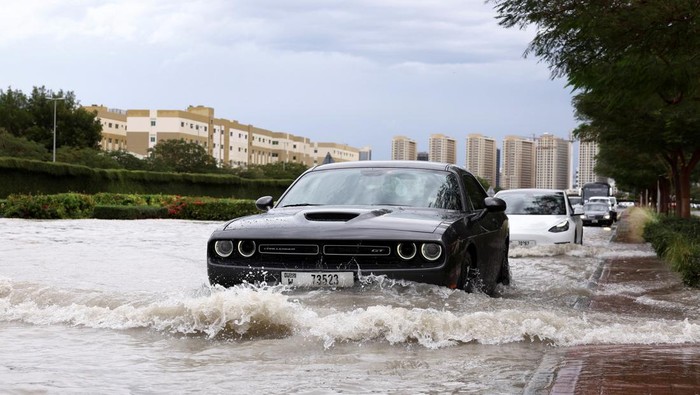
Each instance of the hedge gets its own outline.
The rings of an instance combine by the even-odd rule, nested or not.
[[[680,273],[684,283],[689,286],[700,287],[700,218],[694,217],[687,219],[672,217],[661,217],[656,220],[648,222],[644,229],[644,239],[651,243],[657,254],[670,264],[673,269]]]
[[[130,206],[108,205],[97,205],[94,209],[92,217],[99,219],[121,219],[125,220],[140,219],[149,219],[168,218],[168,210],[166,207],[144,206]]]
[[[10,195],[1,208],[0,216],[39,219],[71,219],[84,218],[117,219],[172,218],[194,220],[202,220],[223,221],[242,216],[258,213],[254,200],[246,199],[221,199],[206,197],[193,197],[170,195],[101,194],[91,195],[72,193],[49,195]]]
[[[256,199],[261,196],[280,196],[293,180],[275,180],[247,179],[228,174],[205,174],[169,173],[115,169],[93,169],[85,166],[8,157],[0,157],[0,198],[4,198],[12,194],[27,194],[46,195],[71,192],[94,194],[102,192],[133,194],[156,194],[192,196],[232,197],[244,199]]]

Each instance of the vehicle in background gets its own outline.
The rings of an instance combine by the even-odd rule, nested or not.
[[[488,196],[476,177],[458,166],[421,161],[358,161],[319,165],[303,173],[275,203],[270,195],[258,199],[256,205],[263,213],[231,220],[212,233],[207,245],[207,264],[209,281],[213,285],[231,286],[242,283],[276,283],[296,287],[343,287],[357,285],[360,277],[374,275],[433,284],[470,291],[479,288],[489,295],[493,294],[498,283],[508,285],[511,278],[508,264],[509,222],[504,212],[506,205],[502,200]]]
[[[589,199],[587,203],[603,203],[608,205],[613,221],[617,221],[618,214],[617,211],[617,203],[615,197],[610,197],[594,196]]]
[[[583,244],[583,225],[580,217],[583,212],[580,208],[575,210],[569,202],[569,198],[563,190],[547,189],[512,189],[499,191],[495,196],[505,201],[507,205],[506,211],[510,224],[510,238],[512,246],[531,246],[541,244],[564,244],[568,243]]]
[[[588,202],[583,207],[583,211],[584,213],[581,218],[584,226],[593,225],[598,225],[611,226],[614,221],[610,206],[607,202]]]
[[[582,210],[583,204],[582,198],[580,196],[572,195],[568,195],[569,202],[574,210],[578,208]]]
[[[608,197],[612,196],[612,189],[609,183],[602,182],[585,183],[581,189],[581,196],[583,204],[587,203],[591,197],[597,196]]]

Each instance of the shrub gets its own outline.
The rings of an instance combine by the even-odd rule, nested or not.
[[[219,199],[203,198],[177,197],[177,199],[168,205],[168,213],[171,218],[187,219],[194,220],[204,220],[223,221],[251,214],[257,213],[258,211],[253,200],[234,199]]]
[[[144,206],[146,205],[136,206],[112,205],[99,205],[94,208],[93,217],[99,219],[147,219],[168,218],[168,210],[166,207]]]
[[[672,268],[680,273],[685,284],[696,287],[700,286],[700,218],[693,217],[689,219],[685,219],[674,217],[662,217],[655,221],[650,221],[644,229],[644,238],[650,242],[656,253],[670,264]]]
[[[691,240],[681,233],[675,233],[671,239],[665,254],[665,259],[670,263],[674,270],[680,273],[684,283],[687,285],[695,287],[700,286],[700,244],[696,241]]]
[[[4,204],[0,204],[0,215],[11,217],[42,219],[96,218],[103,219],[134,219],[157,218],[172,218],[194,220],[204,220],[223,221],[238,217],[258,213],[253,200],[241,199],[221,199],[206,197],[184,197],[173,195],[146,195],[101,193],[92,196],[72,193],[52,195],[10,195]]]
[[[91,216],[95,205],[94,201],[91,196],[87,195],[71,193],[51,195],[9,195],[4,210],[4,215],[8,217],[30,218],[37,219],[68,219],[87,218]]]
[[[96,205],[113,206],[144,206],[148,205],[147,201],[143,195],[131,194],[107,193],[99,193],[92,195]]]

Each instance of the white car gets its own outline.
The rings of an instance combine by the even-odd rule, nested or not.
[[[552,189],[513,189],[499,191],[495,196],[505,201],[507,205],[506,212],[509,219],[510,231],[510,241],[512,246],[531,246],[541,244],[565,244],[570,243],[583,244],[583,226],[581,217],[582,209],[573,210],[565,191]]]

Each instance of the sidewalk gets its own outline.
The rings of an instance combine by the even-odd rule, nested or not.
[[[573,347],[558,351],[546,356],[524,393],[557,395],[562,394],[647,394],[700,395],[700,344],[660,344],[656,345],[598,345]],[[677,274],[669,270],[667,264],[657,257],[608,259],[604,262],[596,285],[606,284],[637,285],[647,282],[671,284],[668,288],[640,287],[654,293],[671,292],[682,284]],[[652,306],[636,303],[629,297],[618,295],[600,295],[596,294],[582,307],[594,311],[617,312],[628,315],[648,316],[652,318],[683,319],[683,311],[660,310]],[[613,242],[628,242],[626,235],[629,226],[623,214],[618,222]]]

